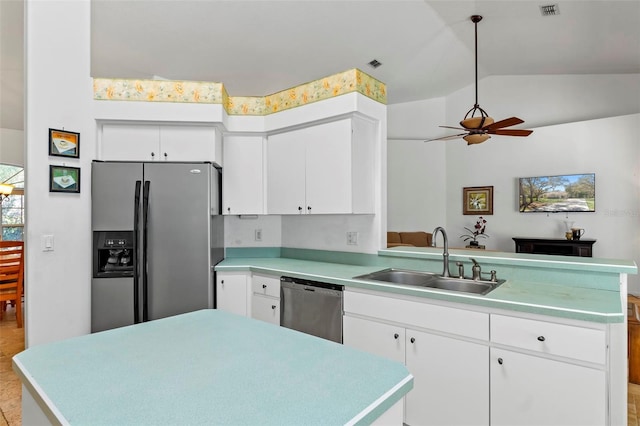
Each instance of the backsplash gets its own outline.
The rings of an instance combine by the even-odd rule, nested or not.
[[[116,79],[98,78],[93,80],[94,100],[103,100],[159,102],[221,104],[229,115],[262,116],[353,92],[357,92],[385,105],[387,103],[386,85],[358,69],[346,71],[262,97],[234,97],[228,95],[222,83],[185,81]]]

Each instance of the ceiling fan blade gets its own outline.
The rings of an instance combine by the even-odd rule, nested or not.
[[[444,126],[440,126],[438,127],[445,128],[460,130],[467,130],[467,129],[460,127]]]
[[[532,130],[518,129],[497,129],[492,131],[490,130],[486,133],[498,135],[515,136],[519,136],[524,137],[529,135],[533,132]]]
[[[461,134],[445,136],[443,137],[425,140],[423,141],[426,142],[441,140],[449,140],[453,139],[460,138],[468,134],[469,133],[461,133]]]
[[[519,124],[524,123],[524,121],[516,117],[511,117],[506,119],[498,121],[483,127],[483,130],[493,130],[501,128],[508,127]]]

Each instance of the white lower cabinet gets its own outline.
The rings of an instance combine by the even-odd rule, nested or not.
[[[491,383],[491,424],[508,426],[529,425],[549,425],[578,426],[611,424],[607,414],[606,335],[603,328],[569,325],[501,315],[491,315],[491,329],[492,343],[501,347],[492,347],[490,357]]]
[[[529,425],[571,425],[580,426],[608,424],[606,417],[606,379],[605,372],[601,370],[526,354],[501,349],[491,348],[491,424],[508,426]]]
[[[260,320],[271,323],[276,325],[280,325],[280,278],[277,276],[273,276],[254,274],[251,279],[252,300],[251,301],[251,317]]]
[[[249,275],[243,272],[231,273],[233,272],[218,272],[216,275],[216,308],[222,310],[244,316],[248,316],[248,312],[249,290],[248,291]]]
[[[280,301],[276,299],[260,296],[254,294],[252,302],[252,311],[251,316],[252,318],[278,325],[280,324]]]
[[[366,319],[345,316],[343,324],[344,330],[344,344],[397,361],[403,362],[414,377],[414,387],[405,398],[404,424],[412,425],[489,425],[488,364],[488,346],[469,342]]]
[[[489,348],[485,345],[465,341],[409,329],[406,330],[406,366],[414,376],[414,389],[407,394],[405,401],[405,423],[412,425],[489,425],[489,367],[487,363]]]
[[[534,426],[609,425],[614,423],[607,407],[610,396],[608,373],[607,325],[525,314],[507,315],[488,309],[481,312],[470,310],[464,305],[446,306],[430,303],[418,298],[389,296],[359,291],[344,291],[344,344],[362,350],[404,363],[414,377],[414,388],[405,396],[404,421],[407,425],[451,425]]]
[[[346,315],[343,319],[343,341],[345,345],[384,357],[396,361],[405,363],[405,328],[366,319],[356,318]]]
[[[252,274],[248,272],[218,272],[216,280],[217,308],[230,312],[279,325],[280,321],[280,277],[276,276],[257,274]]]
[[[362,350],[404,363],[414,378],[414,387],[405,398],[404,422],[409,425],[489,425],[489,342],[477,343],[471,340],[488,338],[488,314],[467,311],[417,302],[349,292],[345,292],[344,344]],[[478,323],[485,324],[484,334],[476,329]],[[445,330],[456,330],[461,335],[447,334]],[[379,317],[373,317],[373,308],[379,312]],[[446,324],[432,328],[446,319]],[[472,339],[464,339],[462,335],[469,335]],[[470,324],[466,324],[471,318],[476,319]],[[432,332],[426,329],[430,323]]]

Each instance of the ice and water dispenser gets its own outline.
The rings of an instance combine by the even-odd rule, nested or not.
[[[93,245],[94,249],[93,258],[93,276],[96,278],[125,277],[133,276],[134,270],[134,231],[95,231],[93,237]]]

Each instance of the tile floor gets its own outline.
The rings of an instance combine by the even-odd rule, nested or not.
[[[640,385],[629,383],[628,388],[628,426],[640,426]]]
[[[24,328],[17,329],[15,315],[15,310],[9,306],[0,323],[0,426],[21,426],[21,393],[22,389],[20,381],[17,375],[13,372],[12,367],[11,360],[14,355],[24,350]]]
[[[24,350],[24,329],[18,329],[15,320],[15,312],[10,306],[0,322],[0,426],[21,426],[21,385],[17,375],[12,371],[11,359],[14,355]],[[640,426],[640,385],[629,383],[628,388],[628,426]]]

